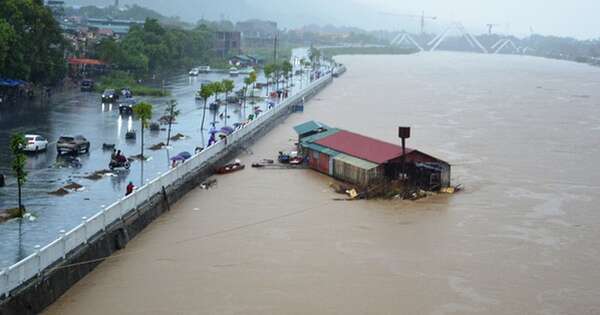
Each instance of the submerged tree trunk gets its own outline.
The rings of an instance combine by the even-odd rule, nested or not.
[[[206,110],[207,102],[208,98],[205,98],[204,101],[203,111],[201,127],[201,131],[204,130],[204,126]]]

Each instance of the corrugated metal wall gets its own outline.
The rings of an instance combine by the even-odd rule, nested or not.
[[[383,167],[381,166],[367,170],[363,168],[347,163],[344,161],[333,158],[333,165],[334,169],[333,172],[333,176],[338,179],[363,187],[365,187],[379,179],[383,176]]]
[[[309,166],[314,169],[325,174],[331,175],[330,170],[330,156],[324,153],[319,152],[312,150],[308,150],[309,154],[308,153],[309,159]]]

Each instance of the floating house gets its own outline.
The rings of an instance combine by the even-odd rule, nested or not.
[[[324,124],[312,121],[294,127],[299,139],[298,145],[300,153],[307,159],[309,167],[340,180],[365,188],[375,184],[406,178],[412,184],[424,190],[434,191],[450,186],[451,165],[440,159],[415,149],[405,148],[404,153],[401,146],[337,128],[331,128]],[[404,171],[402,171],[402,163],[404,159]]]

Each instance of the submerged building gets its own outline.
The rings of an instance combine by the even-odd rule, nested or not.
[[[401,146],[379,140],[348,131],[336,128],[331,128],[324,124],[314,121],[310,121],[294,127],[299,137],[298,147],[301,154],[305,157],[310,168],[338,179],[364,188],[387,181],[407,179],[409,183],[425,190],[435,191],[450,186],[451,167],[449,163],[430,155],[415,149],[405,148],[404,153]],[[404,160],[404,172],[402,165]]]

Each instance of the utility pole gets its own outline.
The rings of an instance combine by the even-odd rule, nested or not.
[[[276,86],[276,90],[278,90],[279,76],[279,68],[277,65],[277,58],[278,38],[278,33],[276,33],[274,39],[273,62],[274,67],[275,65],[275,74]]]

